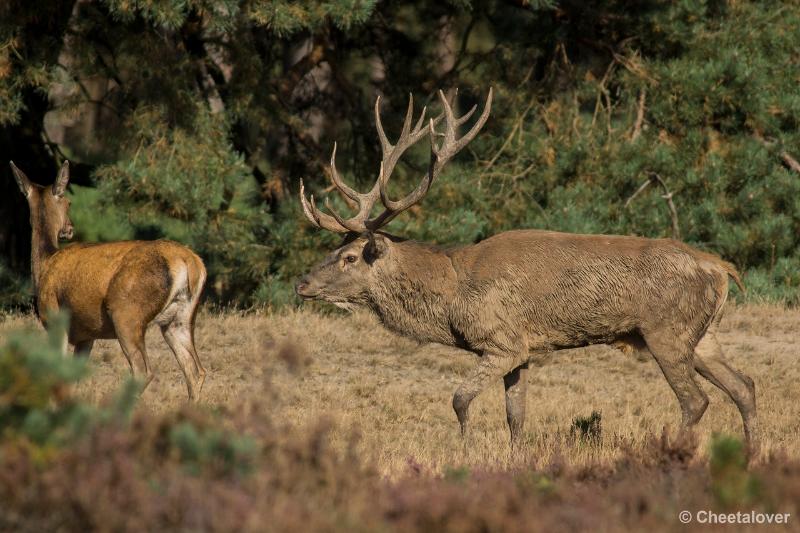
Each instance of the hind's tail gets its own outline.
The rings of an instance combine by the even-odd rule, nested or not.
[[[184,262],[187,266],[188,280],[188,286],[191,300],[196,304],[201,294],[205,284],[206,278],[206,270],[201,259],[192,252],[191,251],[189,257],[184,258]]]

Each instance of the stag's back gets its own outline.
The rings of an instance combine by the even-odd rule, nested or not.
[[[461,282],[460,302],[457,307],[469,315],[458,321],[478,327],[477,337],[512,323],[522,327],[525,332],[550,338],[555,346],[570,346],[612,341],[628,332],[645,329],[652,323],[670,320],[686,324],[690,334],[699,335],[724,302],[730,265],[712,256],[670,239],[649,239],[627,236],[581,235],[531,230],[504,232],[480,243],[452,252],[453,263]]]

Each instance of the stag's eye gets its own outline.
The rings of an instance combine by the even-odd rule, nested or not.
[[[354,255],[349,255],[345,257],[345,262],[348,263],[354,263],[357,261],[357,257]]]

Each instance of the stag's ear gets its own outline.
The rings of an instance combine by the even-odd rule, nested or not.
[[[29,197],[30,193],[32,189],[32,185],[30,181],[27,177],[13,162],[14,161],[9,161],[10,166],[13,174],[21,191],[26,198]]]
[[[52,187],[52,194],[57,197],[63,197],[65,191],[69,180],[69,161],[65,160],[61,167],[57,178]]]
[[[386,237],[380,234],[376,234],[371,232],[367,234],[368,241],[364,248],[364,255],[365,261],[369,264],[371,264],[378,259],[386,255],[389,247]]]

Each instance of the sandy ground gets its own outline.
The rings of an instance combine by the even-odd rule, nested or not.
[[[335,444],[343,445],[356,431],[363,451],[371,455],[386,475],[400,474],[413,465],[435,472],[464,465],[504,468],[520,461],[547,463],[556,455],[574,464],[610,460],[625,446],[641,446],[651,434],[660,434],[664,426],[676,427],[679,420],[678,403],[652,358],[639,358],[602,346],[560,352],[530,371],[526,443],[518,453],[511,453],[505,419],[503,389],[500,381],[472,402],[471,421],[475,432],[467,442],[461,440],[450,403],[453,391],[477,362],[475,355],[436,345],[420,345],[389,333],[367,314],[343,315],[306,310],[275,313],[204,312],[199,316],[196,334],[200,357],[209,372],[200,403],[239,410],[251,398],[261,399],[281,419],[297,427],[317,423],[322,416],[333,420]],[[729,307],[719,337],[729,361],[756,381],[763,454],[783,450],[791,457],[800,457],[800,386],[800,310],[769,306]],[[172,355],[157,329],[148,331],[148,350],[157,377],[144,393],[140,408],[164,411],[188,401],[183,378]],[[91,356],[92,376],[78,387],[78,394],[92,402],[101,402],[113,395],[128,375],[128,365],[116,341],[98,341]],[[715,432],[741,435],[741,420],[733,404],[721,392],[697,376],[712,401],[697,430],[703,448]],[[602,413],[602,440],[599,446],[580,445],[569,435],[574,418],[588,416],[593,410]],[[0,339],[11,329],[35,323],[32,316],[0,316]]]

